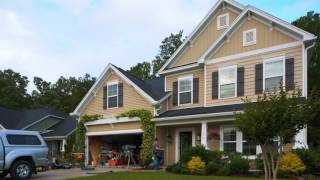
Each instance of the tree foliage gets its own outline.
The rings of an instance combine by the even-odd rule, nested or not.
[[[151,62],[152,63],[145,61],[136,65],[130,68],[129,72],[139,78],[143,80],[151,79],[154,78],[159,70],[164,64],[172,55],[179,47],[182,44],[183,40],[182,41],[183,35],[183,31],[179,31],[176,35],[172,33],[162,41],[159,48],[159,52]]]
[[[29,82],[27,77],[23,76],[19,73],[15,72],[11,69],[7,69],[7,70],[0,71],[0,106],[2,106],[14,108],[26,108],[30,107],[32,103],[30,95],[27,92],[27,87]]]
[[[308,66],[308,87],[310,93],[312,89],[320,89],[320,42],[320,38],[318,38],[316,42],[316,43],[315,47],[308,51],[308,57],[309,62]],[[317,37],[320,37],[320,17],[319,13],[315,13],[314,11],[309,11],[306,16],[303,16],[298,19],[292,23],[294,25],[300,28],[317,36]]]
[[[299,90],[289,93],[283,90],[283,88],[279,88],[279,91],[266,93],[258,97],[256,102],[253,102],[249,99],[244,100],[245,104],[244,112],[236,114],[236,120],[235,124],[238,129],[243,132],[244,136],[251,142],[260,146],[262,150],[263,159],[265,174],[265,179],[276,179],[279,166],[279,162],[283,147],[286,143],[292,143],[296,134],[302,129],[304,128],[307,123],[306,109],[307,109],[306,103],[302,103],[301,94]],[[278,141],[278,148],[277,143],[273,143],[276,138]]]
[[[92,77],[88,74],[83,77],[77,78],[73,77],[65,78],[66,77],[61,77],[53,84],[42,79],[38,77],[34,77],[34,83],[37,89],[32,92],[32,96],[34,103],[33,107],[51,107],[61,112],[68,113],[72,112],[79,103],[84,96],[89,90],[94,83],[96,79]]]

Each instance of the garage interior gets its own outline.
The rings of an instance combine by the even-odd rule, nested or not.
[[[114,135],[94,136],[89,136],[89,163],[93,166],[102,166],[100,167],[107,166],[128,166],[129,163],[131,167],[139,164],[141,144],[142,144],[142,133],[136,133],[134,134],[118,134]]]

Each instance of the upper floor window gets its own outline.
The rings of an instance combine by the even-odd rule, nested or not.
[[[229,26],[229,14],[227,13],[225,14],[219,15],[217,18],[217,28],[218,30],[226,28]]]
[[[107,86],[107,95],[108,101],[107,99],[108,104],[108,108],[111,108],[118,107],[118,82],[112,82],[107,84],[108,88]]]
[[[256,44],[256,29],[252,29],[250,30],[244,31],[243,34],[243,46],[247,46]]]
[[[227,66],[229,67],[219,68],[219,98],[223,98],[234,97],[236,96],[236,82],[237,70],[236,66]]]
[[[278,89],[280,84],[284,85],[284,75],[285,69],[284,71],[285,63],[285,57],[275,57],[277,58],[268,59],[264,61],[263,69],[264,77],[263,81],[264,85],[264,90],[276,90]]]
[[[193,77],[191,76],[187,76],[189,77],[182,77],[178,79],[178,100],[179,104],[188,104],[192,102],[192,97]]]

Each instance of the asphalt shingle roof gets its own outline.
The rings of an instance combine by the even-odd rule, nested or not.
[[[240,111],[244,109],[245,104],[235,104],[231,105],[216,106],[210,107],[199,107],[182,109],[174,110],[170,110],[160,114],[160,115],[155,118],[171,117],[182,116],[190,115],[209,114],[214,113],[233,112]]]
[[[113,66],[115,67],[124,75],[134,83],[146,93],[150,96],[155,100],[157,101],[164,97],[169,92],[165,92],[164,89],[164,77],[159,77],[149,80],[142,80],[126,71],[114,65]]]
[[[19,130],[25,127],[30,124],[50,115],[60,117],[64,119],[59,122],[59,123],[48,129],[53,130],[55,130],[51,132],[46,134],[47,137],[50,134],[57,136],[64,136],[76,128],[76,120],[73,118],[57,111],[51,108],[47,108],[25,109],[16,109],[10,108],[0,107],[0,123],[4,128],[8,129],[12,129]]]

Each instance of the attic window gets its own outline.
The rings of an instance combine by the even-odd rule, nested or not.
[[[250,30],[244,31],[243,34],[243,46],[247,46],[256,44],[256,29],[252,29]]]
[[[228,27],[229,25],[229,14],[227,13],[225,14],[219,15],[217,18],[217,29],[220,30]]]

